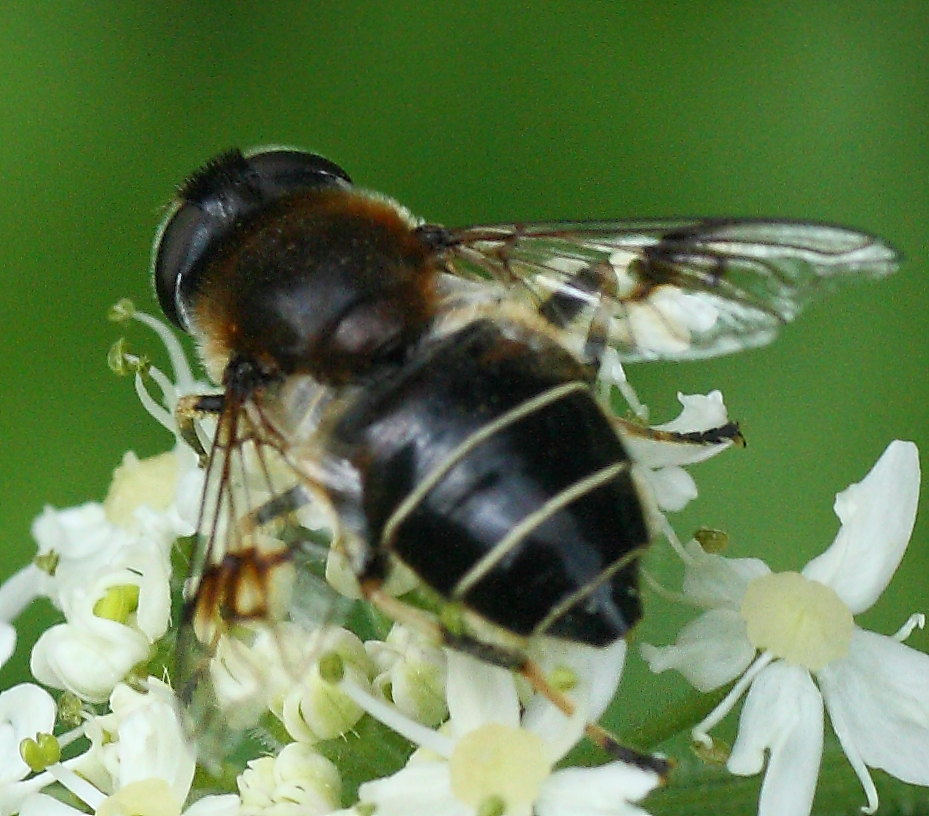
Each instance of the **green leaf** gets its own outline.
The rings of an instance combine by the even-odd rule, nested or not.
[[[338,738],[320,743],[314,746],[319,752],[335,763],[341,772],[343,784],[342,798],[345,806],[353,804],[358,799],[358,789],[362,783],[392,774],[401,769],[413,751],[413,747],[408,741],[370,716],[364,716],[351,732]]]
[[[654,816],[750,816],[757,812],[762,775],[751,777],[738,777],[731,774],[723,767],[706,765],[693,757],[685,757],[678,763],[666,787],[653,793],[642,805]],[[865,795],[843,752],[837,744],[827,744],[811,816],[859,816],[861,807],[866,804]],[[880,797],[879,815],[884,816],[929,816],[929,789],[909,785],[876,771],[874,775]]]

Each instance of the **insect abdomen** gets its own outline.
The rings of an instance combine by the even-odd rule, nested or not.
[[[609,422],[593,398],[582,366],[549,338],[479,320],[424,349],[407,367],[365,392],[340,421],[333,438],[357,465],[362,477],[362,513],[368,528],[364,533],[375,551],[393,553],[443,596],[460,602],[502,628],[526,636],[541,632],[594,645],[605,645],[621,637],[640,615],[635,559],[648,537],[640,501],[630,474],[630,460]]]

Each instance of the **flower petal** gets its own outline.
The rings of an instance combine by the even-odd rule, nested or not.
[[[714,609],[700,615],[683,627],[674,645],[661,647],[644,644],[640,646],[641,653],[653,672],[659,673],[669,669],[677,670],[698,690],[706,692],[716,688],[736,678],[749,666],[756,651],[747,639],[745,623],[737,613],[727,609]]]
[[[637,816],[646,812],[628,802],[640,800],[659,784],[659,777],[655,774],[622,762],[612,762],[593,768],[570,768],[557,771],[544,783],[535,807],[536,816]]]
[[[691,540],[684,545],[690,560],[686,565],[683,589],[688,598],[704,608],[724,607],[738,612],[748,584],[751,580],[769,574],[770,570],[764,562],[756,558],[731,558],[708,553],[695,541]]]
[[[0,787],[6,786],[10,783],[23,778],[29,774],[29,769],[20,756],[20,742],[26,738],[34,738],[38,732],[51,733],[54,727],[56,715],[55,702],[45,690],[31,683],[24,683],[12,687],[0,693]]]
[[[693,431],[705,431],[725,425],[729,421],[727,410],[724,403],[721,391],[715,390],[705,395],[698,394],[689,395],[678,392],[677,398],[682,407],[682,411],[676,419],[662,425],[655,426],[656,430],[687,433]]]
[[[19,816],[82,816],[86,812],[63,802],[59,799],[42,793],[36,793],[29,796],[23,801],[22,806],[19,810]]]
[[[515,727],[519,726],[519,705],[514,678],[510,672],[453,650],[447,650],[448,663],[447,700],[454,734],[458,736],[490,722],[494,722]]]
[[[4,621],[0,621],[0,668],[6,663],[12,655],[15,649],[17,638],[17,634],[14,627]]]
[[[604,648],[597,648],[550,638],[540,638],[533,653],[538,655],[538,661],[545,675],[560,668],[567,668],[577,681],[568,694],[577,708],[574,717],[568,718],[547,699],[538,693],[527,703],[521,725],[541,737],[554,761],[560,759],[581,738],[586,722],[598,720],[614,697],[623,669],[627,647],[625,639]]]
[[[804,816],[810,812],[822,754],[823,732],[823,701],[810,676],[804,669],[779,660],[764,669],[754,681],[747,696],[740,719],[738,736],[732,750],[727,766],[730,772],[740,775],[753,775],[763,768],[765,750],[771,751],[760,795],[758,816]]]
[[[850,486],[835,497],[834,509],[842,524],[833,544],[804,568],[802,575],[830,586],[856,615],[872,606],[888,584],[904,553],[914,525],[920,484],[920,472],[917,446],[911,442],[896,440],[889,445],[876,464],[862,481]]]
[[[830,664],[817,674],[835,731],[852,763],[857,755],[868,766],[880,768],[908,783],[929,785],[929,656],[883,635],[855,629],[848,657]]]
[[[188,794],[195,770],[194,751],[178,717],[173,695],[168,687],[154,678],[148,678],[148,693],[140,693],[123,684],[117,685],[110,698],[111,709],[118,719],[117,740],[104,746],[112,761],[109,770],[120,787],[154,778],[164,780],[177,802],[183,802]]]
[[[359,800],[363,803],[375,804],[378,816],[466,816],[473,816],[475,809],[457,800],[452,794],[449,764],[445,762],[422,761],[411,764],[391,776],[362,784],[359,790]]]
[[[148,657],[150,644],[143,635],[114,622],[99,619],[95,628],[106,635],[71,624],[58,624],[43,632],[34,646],[30,659],[30,669],[34,677],[46,686],[67,690],[90,702],[104,702],[117,683],[124,678],[131,668]]]
[[[695,480],[686,470],[677,466],[669,466],[651,470],[643,467],[640,471],[648,482],[651,490],[660,510],[668,512],[678,512],[699,495]]]
[[[7,622],[11,621],[15,618],[38,596],[47,592],[50,579],[47,573],[41,570],[34,564],[30,564],[11,575],[0,587],[0,620]]]
[[[129,540],[128,533],[107,521],[101,503],[88,503],[58,511],[48,506],[32,524],[32,534],[37,543],[40,556],[54,554],[57,561],[54,578],[50,577],[43,581],[42,592],[48,594],[55,603],[59,604],[59,594],[73,587],[82,587],[89,576],[112,562]]]
[[[202,797],[184,811],[184,816],[237,816],[240,812],[241,804],[238,794],[210,794]]]

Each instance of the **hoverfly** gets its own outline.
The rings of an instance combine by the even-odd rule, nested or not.
[[[346,557],[365,597],[402,616],[402,606],[383,591],[384,582],[399,563],[439,597],[464,612],[463,631],[432,625],[446,643],[503,665],[526,668],[520,645],[541,634],[600,647],[622,638],[641,616],[636,560],[650,539],[647,516],[621,435],[594,392],[599,367],[611,352],[624,361],[710,357],[766,343],[810,298],[846,281],[889,274],[897,267],[898,254],[880,238],[845,228],[804,222],[725,219],[519,223],[450,228],[420,221],[390,198],[357,188],[342,168],[320,156],[289,149],[267,149],[248,154],[233,150],[216,157],[184,182],[155,242],[154,280],[161,307],[173,324],[193,335],[219,394],[191,397],[183,404],[189,433],[195,416],[214,415],[216,434],[204,444],[207,475],[196,555],[187,589],[183,637],[198,657],[181,659],[191,698],[220,637],[242,623],[284,620],[304,598],[294,563],[302,543],[281,533],[307,505],[325,509],[334,544]]]

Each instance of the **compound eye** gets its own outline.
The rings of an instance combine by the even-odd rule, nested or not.
[[[278,149],[253,153],[248,157],[247,162],[265,193],[273,198],[303,189],[317,187],[340,182],[351,184],[351,179],[341,167],[319,155],[293,150]]]
[[[183,203],[165,221],[156,240],[154,252],[153,275],[156,292],[163,313],[175,325],[185,331],[189,331],[185,300],[182,296],[186,281],[191,277],[191,271],[204,254],[212,239],[212,222],[197,205]]]
[[[287,196],[307,190],[338,185],[351,185],[351,179],[339,166],[319,155],[286,149],[270,149],[246,156],[235,150],[217,156],[192,175],[179,189],[176,206],[163,223],[156,239],[153,254],[153,278],[160,305],[166,317],[183,330],[190,331],[189,314],[205,264],[219,246],[233,236],[240,225],[271,203]]]

